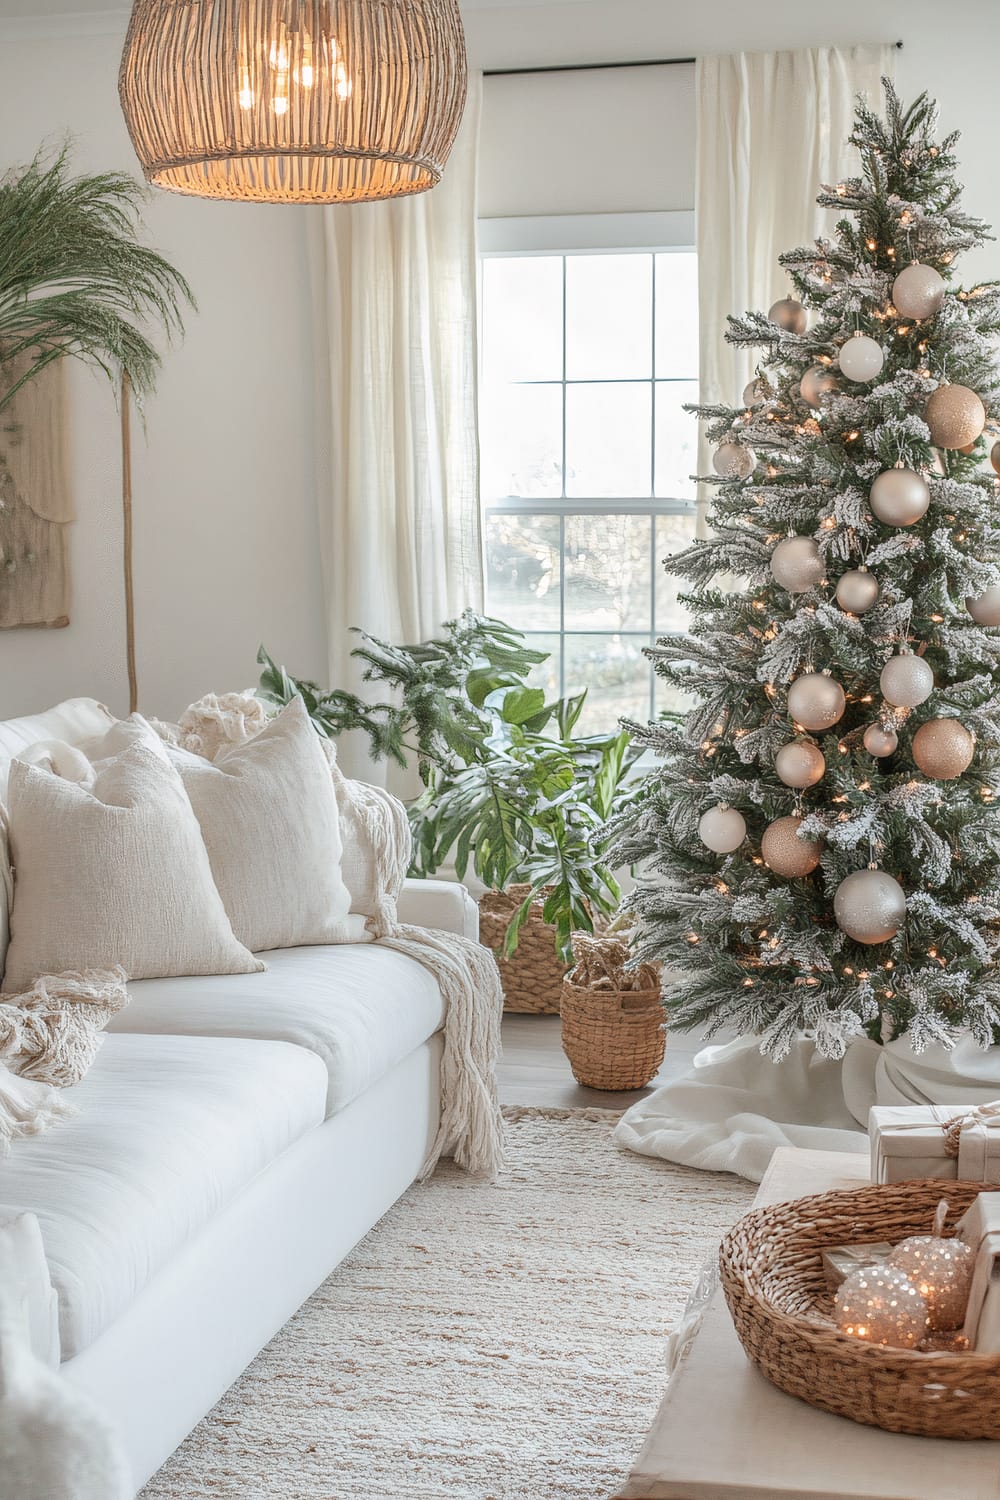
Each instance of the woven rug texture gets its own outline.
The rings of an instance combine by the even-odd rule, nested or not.
[[[665,1336],[682,1311],[700,1269],[726,1230],[749,1205],[754,1187],[732,1176],[699,1172],[619,1150],[609,1140],[616,1115],[582,1111],[509,1110],[509,1165],[499,1183],[480,1184],[445,1162],[428,1183],[413,1186],[285,1327],[142,1492],[141,1500],[500,1500],[607,1500],[621,1484],[651,1422],[665,1385]]]

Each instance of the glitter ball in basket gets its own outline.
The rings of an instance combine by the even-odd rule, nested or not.
[[[878,1184],[893,1184],[915,1179],[934,1178],[1000,1184],[1000,1100],[977,1106],[959,1105],[872,1106],[869,1117],[872,1182]]]

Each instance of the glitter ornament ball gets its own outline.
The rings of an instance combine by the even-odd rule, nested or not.
[[[933,316],[943,306],[946,293],[946,284],[939,272],[930,266],[915,262],[901,271],[894,280],[892,288],[892,301],[901,317],[920,320]]]
[[[959,1240],[933,1234],[907,1238],[897,1245],[888,1259],[888,1265],[904,1272],[926,1303],[930,1330],[937,1331],[955,1329],[963,1323],[968,1305],[970,1287],[977,1251]]]
[[[925,701],[934,689],[934,679],[932,669],[923,658],[912,654],[902,654],[890,659],[883,668],[880,678],[881,691],[887,702],[896,707],[915,708]]]
[[[931,395],[925,408],[924,417],[930,430],[931,443],[944,449],[959,449],[977,440],[985,429],[986,413],[982,400],[974,391],[960,384],[940,385]]]
[[[862,616],[875,605],[879,596],[879,585],[874,575],[863,569],[848,571],[841,576],[836,586],[836,599],[839,606],[846,612]]]
[[[804,536],[792,536],[780,541],[773,549],[769,562],[771,574],[777,583],[792,593],[805,592],[815,587],[824,576],[825,565],[817,544],[812,538]]]
[[[906,468],[892,468],[878,475],[872,485],[869,496],[870,507],[875,516],[886,525],[901,527],[910,526],[923,517],[929,507],[930,493],[926,480],[918,473]]]
[[[975,752],[974,736],[955,718],[937,718],[925,722],[914,735],[912,745],[913,759],[918,769],[927,777],[938,780],[956,779],[968,769]]]
[[[879,375],[884,365],[884,351],[876,341],[865,335],[854,335],[841,347],[838,357],[839,368],[847,378],[858,383],[869,382]]]
[[[878,724],[873,724],[866,729],[863,740],[864,746],[868,753],[877,758],[887,757],[895,753],[898,746],[898,737],[894,730],[887,730]]]
[[[786,297],[775,302],[769,309],[768,316],[770,320],[785,331],[799,335],[805,332],[807,324],[807,313],[803,305],[792,297]]]
[[[801,379],[799,389],[803,400],[813,408],[820,408],[822,394],[837,390],[837,381],[829,368],[821,364],[816,364],[808,369]]]
[[[898,882],[886,872],[876,869],[854,871],[840,883],[834,897],[834,914],[838,925],[848,936],[865,945],[874,945],[888,941],[895,936],[906,918],[906,897]]]
[[[753,471],[756,460],[752,450],[745,445],[733,442],[725,442],[714,452],[712,461],[716,474],[727,479],[747,479]]]
[[[775,771],[782,783],[790,788],[803,789],[816,785],[823,777],[826,771],[825,757],[819,747],[813,741],[798,740],[782,745],[775,757]]]
[[[793,720],[807,730],[816,731],[826,730],[839,721],[845,711],[846,700],[843,688],[839,683],[824,674],[809,673],[795,680],[788,690],[788,711]]]
[[[791,877],[803,877],[814,871],[820,861],[821,845],[819,841],[801,839],[797,833],[803,820],[800,816],[790,815],[776,820],[768,826],[762,837],[761,852],[765,863],[775,874]]]
[[[746,836],[746,823],[741,814],[736,810],[720,804],[705,811],[699,822],[698,833],[703,843],[714,853],[727,854],[734,852],[743,842]]]
[[[995,472],[1000,476],[1000,441],[993,444],[990,453],[990,462]]]
[[[848,1276],[837,1291],[833,1316],[841,1332],[880,1346],[913,1349],[919,1344],[927,1333],[929,1319],[927,1306],[922,1296],[905,1272],[890,1265],[859,1269]]]
[[[1000,626],[1000,586],[994,586],[977,597],[967,597],[965,603],[969,614],[976,623],[987,626]]]

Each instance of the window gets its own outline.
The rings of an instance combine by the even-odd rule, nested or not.
[[[552,657],[536,678],[552,697],[589,689],[581,734],[612,730],[620,716],[644,721],[678,702],[641,653],[659,634],[687,626],[674,579],[664,574],[659,562],[693,537],[697,422],[682,406],[697,399],[698,365],[696,255],[690,250],[484,254],[481,427],[488,611],[517,627]]]

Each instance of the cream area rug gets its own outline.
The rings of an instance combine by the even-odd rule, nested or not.
[[[265,1350],[142,1493],[142,1500],[192,1500],[205,1496],[239,1500],[607,1500],[623,1482],[665,1387],[665,1335],[681,1314],[702,1264],[749,1202],[753,1189],[740,1179],[692,1170],[620,1150],[610,1140],[617,1115],[582,1111],[508,1110],[510,1164],[498,1184],[477,1183],[446,1161],[430,1181],[412,1187]]]

